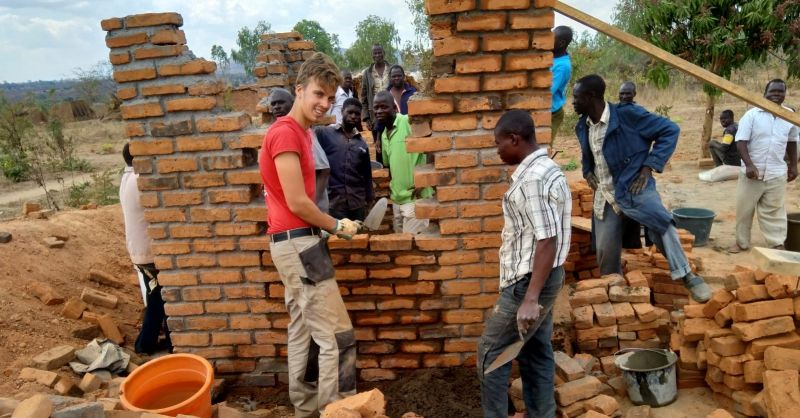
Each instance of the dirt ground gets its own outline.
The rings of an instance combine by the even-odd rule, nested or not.
[[[141,298],[124,246],[124,237],[120,210],[117,205],[90,211],[68,211],[57,214],[49,220],[11,220],[0,223],[0,230],[11,232],[15,236],[10,244],[0,244],[0,285],[5,291],[0,294],[0,396],[24,397],[27,392],[41,391],[41,385],[24,384],[16,378],[20,369],[35,355],[58,344],[86,345],[86,341],[71,337],[71,331],[82,323],[60,317],[61,306],[47,307],[26,292],[26,286],[33,281],[47,282],[65,297],[78,296],[84,287],[95,287],[119,296],[121,304],[113,313],[128,341],[134,340],[141,313]],[[752,263],[750,254],[729,255],[714,248],[726,248],[733,243],[736,181],[709,184],[698,181],[696,162],[703,110],[700,96],[685,97],[642,91],[638,100],[651,110],[659,105],[673,106],[669,116],[681,126],[682,133],[677,150],[667,170],[656,177],[665,204],[669,207],[701,207],[713,210],[717,215],[708,247],[695,249],[695,253],[704,257],[705,268],[704,275],[715,281],[723,277],[737,263]],[[397,417],[410,410],[429,418],[480,417],[477,380],[474,369],[460,369],[415,371],[396,381],[360,385],[360,389],[379,388],[387,395],[389,416]],[[98,170],[121,166],[119,153],[125,140],[121,122],[87,121],[69,125],[68,131],[80,137],[78,155],[91,161]],[[703,417],[716,407],[707,389],[681,390],[677,403],[654,410],[654,417],[662,418]],[[0,179],[0,220],[19,215],[21,201],[34,200],[42,194],[31,183],[13,184]],[[285,387],[262,392],[256,399],[231,397],[228,401],[250,409],[257,409],[253,403],[272,409],[276,418],[291,417]],[[114,289],[88,282],[86,275],[91,267],[98,267],[126,282],[124,289]],[[557,139],[556,148],[562,150],[557,160],[564,165],[574,159],[580,162],[577,140],[564,129],[566,134]],[[54,231],[67,232],[71,237],[63,249],[49,249],[41,240]],[[800,211],[800,195],[797,183],[790,185],[787,194],[788,212]],[[739,119],[745,109],[744,105],[724,96],[717,110],[732,108]],[[756,224],[753,231],[753,245],[764,244]],[[570,179],[581,178],[580,169],[567,172]],[[569,309],[557,311],[561,320],[569,317]],[[722,132],[715,121],[715,136]]]

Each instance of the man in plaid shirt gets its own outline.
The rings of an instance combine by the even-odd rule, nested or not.
[[[555,366],[551,342],[553,326],[552,308],[564,280],[563,264],[569,250],[570,237],[571,197],[566,179],[559,167],[536,142],[534,124],[529,112],[514,109],[501,117],[494,131],[499,156],[506,164],[518,166],[511,177],[511,184],[503,199],[504,226],[500,251],[500,296],[486,325],[478,347],[478,371],[481,384],[481,399],[484,418],[507,418],[508,410],[507,390],[511,367],[510,362],[484,376],[484,371],[508,346],[522,338],[526,341],[517,357],[523,384],[523,397],[530,417],[555,417],[554,384]]]

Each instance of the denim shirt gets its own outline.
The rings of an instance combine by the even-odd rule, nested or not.
[[[645,226],[661,234],[672,224],[672,216],[664,207],[660,199],[653,199],[658,195],[654,178],[650,179],[643,192],[637,195],[632,194],[627,190],[640,173],[642,167],[647,166],[660,173],[675,150],[680,131],[677,125],[666,118],[650,113],[639,105],[626,103],[624,104],[609,104],[610,119],[603,146],[603,153],[614,180],[615,190],[615,198],[623,213]],[[584,178],[594,171],[594,160],[589,143],[588,127],[586,122],[587,116],[583,115],[578,122],[575,129],[582,151],[582,166]]]

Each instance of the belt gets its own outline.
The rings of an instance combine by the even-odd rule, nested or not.
[[[285,241],[291,239],[309,236],[316,236],[320,235],[320,228],[314,227],[307,227],[305,228],[301,228],[293,229],[278,233],[271,234],[270,237],[271,242],[274,243]]]

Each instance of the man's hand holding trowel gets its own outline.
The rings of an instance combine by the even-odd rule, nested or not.
[[[350,240],[355,234],[359,232],[374,231],[378,230],[387,210],[388,204],[388,199],[384,197],[378,200],[368,214],[364,221],[339,220],[334,235],[343,239]]]

